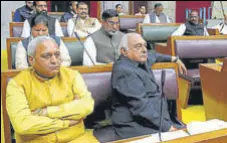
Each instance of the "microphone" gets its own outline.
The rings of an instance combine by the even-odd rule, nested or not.
[[[164,87],[166,75],[166,71],[164,70],[162,70],[161,75],[161,89],[162,87],[161,92],[161,101],[160,110],[161,108],[160,117],[160,126],[158,136],[159,134],[159,140],[162,141],[161,136],[162,128],[163,114],[163,100],[165,96],[164,93],[165,95],[164,91]]]
[[[96,65],[94,61],[91,56],[87,50],[84,46],[84,45],[81,41],[80,37],[78,36],[77,32],[74,32],[74,33],[76,37],[79,41],[85,52],[87,54],[93,65]]]
[[[74,30],[76,26],[76,24],[78,20],[79,17],[78,14],[77,14],[74,24],[71,35],[73,37]]]

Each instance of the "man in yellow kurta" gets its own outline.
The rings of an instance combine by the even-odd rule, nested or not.
[[[22,71],[15,77],[9,81],[7,88],[7,98],[6,96],[7,110],[14,129],[17,143],[94,143],[98,142],[91,132],[86,131],[84,126],[83,119],[93,111],[94,107],[94,101],[89,92],[81,75],[76,71],[60,66],[61,61],[59,48],[53,39],[45,36],[35,38],[28,46],[29,61],[32,67]]]

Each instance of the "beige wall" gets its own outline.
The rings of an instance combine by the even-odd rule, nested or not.
[[[220,19],[219,18],[223,19],[223,13],[221,9],[221,5],[220,1],[214,1],[214,5],[212,11],[212,18],[216,17],[216,18]],[[222,1],[225,14],[227,14],[227,2],[226,1]]]

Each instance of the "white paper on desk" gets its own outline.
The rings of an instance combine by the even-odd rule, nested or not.
[[[190,132],[188,133],[192,135],[197,134],[208,132],[216,130],[227,128],[227,122],[217,119],[213,119],[205,122],[201,122],[197,121],[191,122],[187,124],[187,131]]]
[[[178,130],[178,131],[169,132],[165,132],[161,133],[162,141],[166,141],[175,139],[183,137],[189,136],[186,132],[182,130]],[[160,142],[159,140],[159,136],[157,132],[156,134],[152,134],[151,137],[146,137],[146,138],[135,141],[129,142],[127,143],[156,143]]]

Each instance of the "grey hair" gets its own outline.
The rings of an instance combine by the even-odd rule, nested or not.
[[[35,56],[36,48],[37,50],[38,45],[44,42],[45,41],[49,41],[47,40],[51,41],[56,44],[55,40],[53,38],[46,36],[39,36],[35,38],[29,43],[27,50],[28,56]]]
[[[121,48],[126,49],[124,50],[128,50],[129,49],[128,44],[128,37],[135,35],[141,35],[137,33],[126,33],[128,34],[124,34],[119,45],[119,49],[118,47],[120,53]]]

